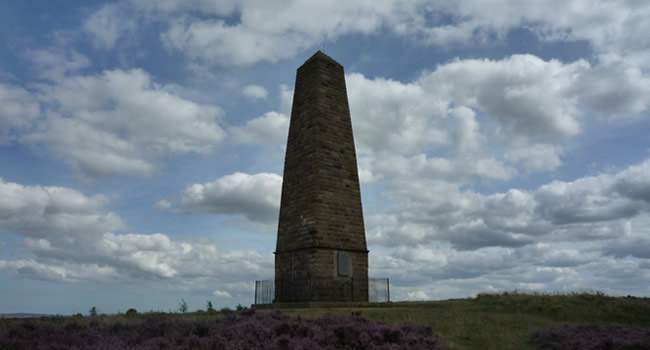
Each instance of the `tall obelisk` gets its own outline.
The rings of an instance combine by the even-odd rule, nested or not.
[[[366,242],[355,148],[347,96],[343,66],[319,50],[301,66],[297,71],[287,146],[286,150],[277,242],[275,257],[275,302],[325,302],[368,301],[368,252]]]

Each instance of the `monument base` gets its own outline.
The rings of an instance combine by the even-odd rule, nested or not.
[[[314,308],[365,308],[386,307],[394,305],[390,302],[385,302],[381,303],[375,302],[369,303],[371,302],[286,302],[284,303],[256,304],[252,304],[251,307],[259,310],[270,309],[291,309]]]

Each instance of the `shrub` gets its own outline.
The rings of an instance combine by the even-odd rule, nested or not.
[[[207,312],[212,313],[216,312],[216,311],[213,307],[212,303],[209,299],[207,302]]]
[[[184,299],[182,299],[182,300],[179,304],[179,308],[178,310],[182,313],[186,313],[188,310],[188,306]]]
[[[565,325],[564,327],[547,329],[534,332],[531,336],[531,341],[546,348],[561,350],[578,349],[587,350],[610,349],[614,350],[633,349],[650,349],[650,328],[614,326],[584,325],[579,325],[571,326]]]
[[[126,311],[126,316],[128,317],[132,317],[137,315],[138,313],[136,309],[135,308],[131,308]]]
[[[265,349],[273,348],[288,349],[432,349],[436,350],[445,349],[427,327],[413,326],[391,327],[376,321],[370,320],[360,315],[348,316],[327,315],[315,320],[290,317],[278,311],[267,313],[256,313],[253,309],[243,308],[239,313],[232,313],[225,317],[214,320],[191,320],[169,317],[152,317],[139,322],[113,322],[95,318],[96,323],[92,327],[80,321],[64,324],[44,322],[23,321],[0,327],[0,349],[56,349],[89,348],[102,350],[117,349]]]

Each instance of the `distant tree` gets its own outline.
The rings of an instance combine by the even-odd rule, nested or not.
[[[135,308],[131,308],[126,311],[126,315],[127,317],[131,317],[137,315],[138,312],[137,311]]]
[[[211,301],[209,299],[207,302],[207,312],[212,313],[217,311],[213,308],[213,305]]]
[[[179,311],[182,313],[186,313],[188,310],[188,306],[185,300],[183,298],[182,300],[179,304]]]
[[[237,311],[241,311],[243,308],[243,307],[239,302],[238,305],[237,304],[236,309]]]
[[[97,310],[95,306],[93,306],[89,311],[90,316],[97,316]]]

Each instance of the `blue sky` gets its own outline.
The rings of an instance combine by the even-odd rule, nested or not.
[[[0,312],[85,313],[93,306],[108,314],[129,309],[174,311],[183,298],[192,310],[205,307],[207,299],[219,307],[253,303],[254,279],[272,279],[283,162],[296,69],[319,48],[344,66],[358,157],[371,276],[390,278],[393,300],[447,299],[513,289],[545,292],[600,291],[615,295],[650,296],[650,147],[648,106],[650,102],[650,5],[637,1],[561,1],[557,2],[483,1],[286,1],[130,0],[113,2],[7,1],[0,4],[0,303]]]

